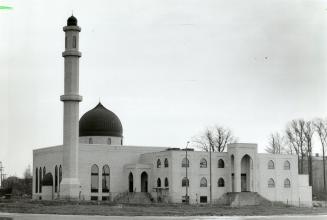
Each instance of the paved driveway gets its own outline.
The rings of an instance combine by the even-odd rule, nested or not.
[[[134,217],[126,216],[102,216],[68,215],[56,215],[34,214],[20,214],[4,213],[0,213],[0,220],[153,220],[170,220],[174,219],[179,220],[203,220],[207,219],[211,220],[215,219],[222,220],[257,220],[261,219],[268,220],[304,220],[308,219],[313,220],[327,220],[327,215],[317,215],[287,216],[247,216],[249,217],[233,216],[224,217],[216,216],[218,217],[212,216],[185,216],[181,217],[173,216],[138,216]]]

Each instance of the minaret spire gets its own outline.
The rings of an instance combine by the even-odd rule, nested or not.
[[[77,20],[73,15],[67,19],[67,25],[62,29],[65,33],[65,51],[61,54],[64,58],[64,94],[60,97],[64,104],[63,142],[63,177],[60,188],[60,197],[66,199],[79,199],[80,183],[78,175],[79,129],[79,102],[82,101],[82,96],[79,95],[79,59],[82,55],[79,51],[79,33],[82,29],[77,24]]]

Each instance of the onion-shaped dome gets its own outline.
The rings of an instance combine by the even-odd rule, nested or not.
[[[77,26],[77,20],[72,14],[72,16],[68,18],[67,22],[67,26]]]
[[[123,131],[122,125],[117,115],[111,111],[107,109],[99,102],[99,104],[94,108],[84,114],[81,118],[79,122],[79,136],[107,136],[122,137]]]
[[[45,186],[53,186],[53,178],[51,173],[47,173],[47,175],[46,173],[42,180],[42,185]]]

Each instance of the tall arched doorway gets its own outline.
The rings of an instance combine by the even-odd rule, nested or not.
[[[133,188],[133,175],[130,171],[128,179],[129,181],[129,192],[133,192],[134,191]]]
[[[246,154],[242,159],[241,162],[241,191],[244,192],[248,191],[252,191],[252,174],[253,164],[252,160],[250,156]]]
[[[142,172],[141,177],[141,192],[148,192],[148,174],[146,172]]]

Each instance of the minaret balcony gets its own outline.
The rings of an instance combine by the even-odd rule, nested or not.
[[[61,101],[75,101],[79,102],[82,101],[82,96],[78,95],[70,94],[66,95],[61,95],[60,98]]]
[[[63,27],[63,30],[64,32],[69,31],[76,31],[80,32],[81,30],[82,29],[78,26],[67,26]]]
[[[65,57],[70,56],[74,56],[81,57],[82,56],[81,52],[80,52],[76,50],[67,50],[63,52],[62,51],[62,56]]]

